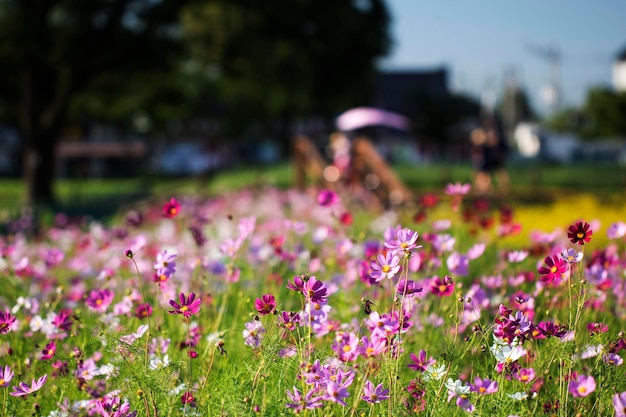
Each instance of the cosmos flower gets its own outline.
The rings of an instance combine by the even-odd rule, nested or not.
[[[371,262],[370,267],[371,265],[372,271],[369,275],[376,280],[377,283],[385,279],[392,279],[400,270],[399,259],[393,252],[388,252],[384,255],[380,254],[377,258],[377,262]]]
[[[462,184],[459,182],[455,183],[450,183],[446,186],[445,190],[445,194],[450,195],[464,195],[468,194],[471,188],[471,184],[467,183],[466,184]]]
[[[95,311],[100,313],[104,312],[111,303],[114,297],[114,293],[108,289],[104,289],[102,290],[92,290],[89,295],[85,301],[86,305],[91,309]]]
[[[584,255],[583,252],[578,252],[574,249],[570,248],[571,249],[563,249],[561,253],[560,254],[562,259],[569,263],[576,263],[580,262],[583,258]]]
[[[163,216],[167,218],[173,218],[175,217],[179,214],[181,206],[179,202],[175,199],[177,198],[172,197],[163,207]]]
[[[20,382],[18,386],[13,386],[13,391],[9,394],[16,397],[21,396],[25,396],[35,392],[42,388],[45,383],[47,379],[47,374],[36,380],[34,378],[30,386],[23,382]]]
[[[0,311],[0,334],[8,333],[10,330],[12,325],[15,323],[16,319],[15,317],[11,315],[10,311],[8,309],[4,312]]]
[[[0,387],[7,387],[12,379],[14,375],[14,373],[9,366],[5,366],[4,371],[1,367],[0,370]]]
[[[591,376],[579,375],[577,378],[570,381],[568,387],[569,391],[573,396],[578,397],[585,397],[589,395],[594,392],[596,388],[596,384],[595,379]]]
[[[589,242],[593,233],[588,223],[579,221],[575,224],[570,226],[568,230],[568,237],[572,243],[582,245]]]
[[[498,385],[497,381],[492,381],[487,378],[482,379],[478,377],[476,377],[473,384],[470,384],[470,388],[472,392],[475,392],[482,395],[492,394],[498,391]]]
[[[322,189],[319,193],[317,197],[317,201],[320,206],[325,207],[329,207],[335,204],[339,201],[339,199],[336,193],[331,190],[327,189]]]
[[[167,311],[171,314],[181,314],[188,319],[191,315],[196,314],[199,310],[201,304],[201,300],[196,298],[196,294],[192,292],[190,293],[188,298],[181,292],[179,295],[179,303],[173,300],[169,300],[169,304],[175,309],[173,310]]]
[[[275,297],[270,294],[265,294],[260,298],[255,299],[255,308],[259,314],[264,315],[270,314],[276,308],[276,304]]]
[[[546,266],[540,267],[537,272],[542,275],[541,280],[546,283],[550,283],[561,278],[563,274],[567,272],[568,268],[567,262],[560,257],[555,255],[551,257],[549,256],[544,259]]]
[[[623,393],[616,393],[612,398],[615,413],[615,417],[626,417],[626,392],[621,392]]]
[[[362,399],[367,402],[371,404],[378,403],[383,401],[389,398],[389,390],[384,388],[382,383],[376,386],[369,380],[365,381],[364,389]]]

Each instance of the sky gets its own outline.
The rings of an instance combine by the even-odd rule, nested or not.
[[[477,98],[493,95],[500,96],[508,74],[515,74],[516,83],[525,89],[535,110],[545,115],[554,109],[543,98],[552,78],[550,62],[540,53],[551,49],[560,53],[558,78],[561,89],[561,105],[578,106],[584,102],[588,89],[597,86],[611,86],[613,62],[618,54],[626,48],[626,0],[525,0],[521,1],[471,0],[386,0],[392,19],[391,29],[394,45],[391,54],[380,63],[385,70],[414,70],[447,67],[449,76],[449,86],[452,91],[469,94]]]

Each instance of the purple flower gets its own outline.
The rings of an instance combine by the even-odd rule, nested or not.
[[[521,368],[515,372],[514,377],[518,380],[524,383],[530,383],[535,377],[535,372],[533,368]]]
[[[340,384],[333,381],[328,381],[326,387],[326,393],[321,398],[322,400],[326,400],[340,404],[344,406],[348,405],[342,400],[350,396],[346,386]]]
[[[479,394],[483,394],[484,395],[488,394],[492,394],[498,391],[498,384],[496,381],[492,381],[487,378],[483,379],[476,377],[473,384],[470,384],[470,390]]]
[[[12,396],[25,396],[35,392],[39,390],[45,383],[47,379],[47,374],[37,380],[33,379],[31,386],[30,386],[23,382],[20,382],[18,386],[13,386],[14,391],[9,394]]]
[[[105,289],[103,290],[92,290],[86,300],[86,305],[91,309],[95,311],[100,313],[104,312],[111,303],[115,294],[110,289]]]
[[[44,360],[52,359],[54,356],[56,352],[56,346],[55,342],[49,342],[42,351],[42,354],[41,359]]]
[[[396,255],[391,252],[387,252],[385,256],[381,255],[378,255],[377,260],[379,262],[371,262],[371,268],[374,270],[369,274],[373,278],[378,282],[386,279],[390,279],[394,277],[400,270],[399,259]]]
[[[416,249],[422,247],[415,244],[419,236],[418,233],[407,228],[405,228],[397,231],[395,239],[389,239],[384,242],[385,247],[393,251],[400,252],[403,254],[409,254],[412,249]]]
[[[615,411],[615,417],[626,417],[626,392],[621,392],[623,393],[617,393],[612,397],[614,409]]]
[[[316,279],[315,276],[310,276],[308,280],[304,282],[303,289],[303,293],[309,302],[313,303],[324,303],[328,294],[328,290],[324,283]]]
[[[272,313],[276,307],[276,302],[274,296],[270,294],[265,294],[260,298],[255,299],[255,308],[258,312],[258,313],[262,315],[266,315]]]
[[[245,324],[246,329],[242,332],[246,345],[254,348],[260,346],[263,333],[265,333],[265,329],[260,321],[254,320]]]
[[[568,387],[569,391],[573,396],[578,397],[585,397],[589,395],[594,392],[596,388],[596,384],[595,379],[591,376],[579,375],[575,380],[571,380]]]
[[[8,333],[10,330],[11,326],[15,323],[16,319],[15,317],[11,315],[10,311],[8,309],[4,312],[0,311],[0,334]]]
[[[0,370],[0,387],[7,387],[12,379],[14,375],[13,371],[11,370],[9,366],[5,366],[4,370],[3,371],[1,367]]]
[[[371,404],[378,403],[385,400],[389,398],[389,390],[384,389],[382,383],[374,387],[374,384],[368,379],[365,384],[362,399],[367,402]]]
[[[323,404],[320,397],[313,397],[316,391],[312,390],[303,397],[300,391],[294,386],[293,391],[287,390],[286,393],[291,403],[287,403],[285,407],[293,409],[294,413],[298,414],[305,409],[312,409],[321,407]]]
[[[398,282],[397,287],[397,293],[400,295],[412,296],[418,293],[422,293],[422,287],[418,286],[415,282],[416,281],[403,279]]]
[[[613,223],[608,227],[607,232],[607,236],[611,239],[618,239],[626,235],[626,223],[620,221],[618,222]]]
[[[179,304],[173,300],[169,300],[169,304],[176,310],[170,310],[169,313],[172,314],[181,314],[185,317],[188,318],[199,311],[201,300],[196,298],[196,294],[192,292],[190,293],[188,298],[185,297],[184,293],[181,292],[179,295]]]

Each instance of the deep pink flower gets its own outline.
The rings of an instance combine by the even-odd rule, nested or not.
[[[535,377],[535,372],[533,368],[520,368],[515,372],[514,377],[518,380],[524,383],[530,383]]]
[[[173,197],[163,206],[163,216],[167,218],[173,218],[177,216],[179,214],[181,206],[179,202]]]
[[[546,283],[550,283],[561,278],[563,274],[568,271],[568,263],[559,256],[556,255],[551,257],[550,256],[546,257],[544,261],[546,265],[538,269],[538,273],[542,275],[541,280]]]
[[[274,296],[270,294],[265,294],[260,298],[255,299],[255,308],[259,314],[264,315],[271,314],[275,310],[276,306],[276,302]]]
[[[169,300],[169,304],[176,310],[167,311],[171,314],[181,314],[188,319],[191,315],[198,313],[201,303],[201,299],[196,299],[196,294],[192,292],[190,293],[188,298],[185,297],[184,293],[181,292],[179,295],[179,303],[173,300]]]
[[[462,184],[459,182],[455,183],[450,183],[446,186],[445,190],[445,194],[450,195],[460,195],[460,196],[468,194],[471,188],[471,184],[467,183],[468,184]]]
[[[181,403],[184,405],[189,405],[194,406],[195,399],[190,391],[186,391],[181,397]]]
[[[4,312],[0,311],[0,334],[8,333],[10,330],[11,326],[15,323],[16,319],[15,317],[11,315],[10,311],[8,309]]]
[[[418,356],[413,353],[410,354],[410,357],[413,363],[409,364],[408,368],[418,371],[425,371],[431,365],[435,365],[435,359],[431,357],[432,358],[427,358],[427,353],[423,349],[418,352]]]
[[[576,379],[570,381],[568,387],[571,394],[576,397],[585,397],[589,395],[594,392],[596,388],[596,384],[595,380],[592,376],[578,375]]]
[[[35,392],[39,390],[45,383],[47,379],[47,374],[36,380],[34,378],[30,386],[23,382],[20,382],[18,386],[13,386],[13,392],[10,393],[11,396],[25,396]]]
[[[448,276],[446,276],[442,279],[436,276],[435,276],[430,283],[430,287],[431,293],[436,295],[440,297],[452,295],[455,287],[452,278]]]
[[[324,283],[317,280],[315,276],[311,276],[308,280],[304,282],[303,293],[308,301],[312,303],[324,303],[326,300],[328,294],[328,290]]]
[[[340,404],[344,406],[348,406],[343,400],[350,396],[346,386],[342,385],[330,380],[326,386],[326,392],[321,398],[324,400],[326,400]]]

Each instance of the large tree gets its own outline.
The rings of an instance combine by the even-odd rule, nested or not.
[[[271,131],[275,126],[285,126],[299,117],[312,115],[330,117],[353,105],[368,103],[371,96],[377,60],[388,52],[391,44],[388,32],[389,16],[383,0],[275,0],[262,2],[257,0],[230,0],[191,4],[182,15],[183,32],[201,69],[220,80],[220,96],[237,126],[244,126],[265,121]]]
[[[0,0],[0,106],[6,119],[16,124],[20,133],[23,150],[23,169],[28,191],[27,203],[34,206],[53,204],[54,154],[56,144],[67,120],[68,111],[73,100],[96,83],[108,77],[127,80],[128,88],[143,89],[140,83],[130,86],[134,74],[164,70],[172,63],[179,44],[178,12],[185,0]]]

